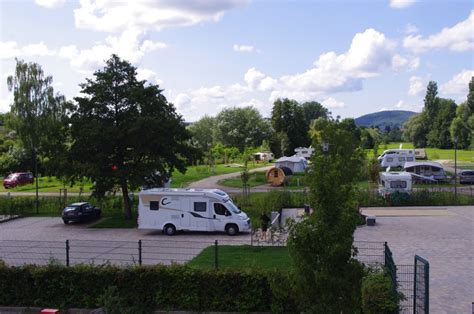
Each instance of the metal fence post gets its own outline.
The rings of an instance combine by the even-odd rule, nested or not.
[[[139,265],[142,265],[142,242],[141,238],[138,242],[138,261]]]
[[[215,256],[215,269],[218,269],[218,242],[219,241],[215,240],[215,248],[214,252]]]
[[[415,254],[414,263],[414,267],[413,292],[413,313],[416,314],[417,310],[417,261],[418,261]]]
[[[70,251],[69,240],[66,240],[66,266],[70,266]]]
[[[425,263],[424,264],[424,271],[425,289],[425,301],[424,299],[425,307],[425,313],[429,313],[429,263],[427,262]]]

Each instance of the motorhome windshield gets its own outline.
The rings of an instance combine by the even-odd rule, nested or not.
[[[229,210],[230,210],[234,213],[237,214],[241,213],[241,210],[230,200],[226,202],[226,204]]]

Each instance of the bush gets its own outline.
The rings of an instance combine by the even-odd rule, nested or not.
[[[58,265],[9,267],[0,264],[0,306],[28,306],[70,308],[74,307],[93,308],[104,306],[114,312],[117,308],[114,304],[118,300],[125,313],[148,313],[154,310],[221,311],[244,312],[257,311],[264,312],[273,309],[283,312],[290,312],[294,303],[293,294],[287,291],[290,286],[288,277],[276,272],[260,271],[242,272],[217,270],[198,270],[183,266],[140,266],[123,268],[107,265],[103,266],[81,265],[70,267]],[[283,292],[282,287],[287,290]]]
[[[388,275],[384,273],[372,273],[363,278],[362,285],[362,303],[363,313],[369,314],[396,313],[398,305],[398,298],[397,294],[392,286],[392,283]]]

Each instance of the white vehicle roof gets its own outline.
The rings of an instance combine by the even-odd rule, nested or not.
[[[381,179],[390,180],[411,180],[412,177],[410,173],[406,172],[381,172],[380,175]]]
[[[194,189],[189,188],[185,189],[173,188],[154,188],[152,189],[142,190],[139,195],[171,195],[182,196],[205,196],[215,198],[224,201],[228,200],[230,198],[228,194],[222,190],[216,189]]]
[[[444,169],[442,165],[439,163],[437,162],[433,162],[425,161],[423,162],[406,162],[404,166],[405,169],[417,166],[429,166]]]

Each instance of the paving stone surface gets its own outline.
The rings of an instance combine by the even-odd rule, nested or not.
[[[474,206],[460,206],[456,207],[443,207],[453,215],[440,216],[377,217],[377,223],[375,227],[365,226],[359,227],[356,231],[355,240],[376,241],[387,241],[391,249],[397,264],[413,264],[415,254],[427,259],[430,264],[430,313],[472,313],[472,303],[474,299]]]

